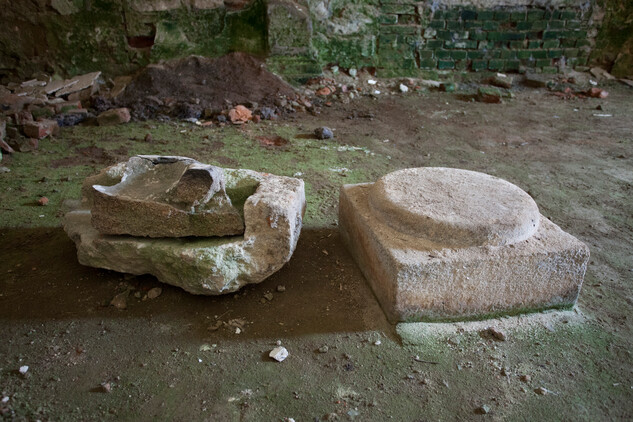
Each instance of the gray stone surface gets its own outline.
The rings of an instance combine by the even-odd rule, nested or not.
[[[239,211],[233,205],[225,190],[224,174],[221,168],[201,163],[189,158],[182,157],[136,156],[129,159],[119,182],[113,185],[93,185],[92,225],[102,234],[125,234],[150,237],[221,236],[243,234],[244,224]]]
[[[181,287],[186,291],[196,294],[215,295],[233,292],[247,284],[260,282],[281,268],[292,256],[300,233],[305,205],[304,183],[299,179],[277,176],[245,170],[223,169],[227,192],[237,207],[243,205],[245,228],[243,235],[227,237],[173,238],[152,238],[101,234],[92,226],[90,207],[92,199],[89,194],[83,199],[79,207],[67,213],[64,219],[64,229],[77,246],[79,262],[84,265],[108,269],[133,274],[152,274],[163,282]],[[126,163],[120,163],[91,178],[88,182],[109,182],[113,184],[125,173]]]
[[[376,200],[371,196],[377,192],[398,192],[405,188],[397,185],[411,183],[411,178],[385,177],[382,182],[388,186],[378,187],[373,184],[344,185],[341,189],[339,211],[339,225],[342,237],[369,282],[390,321],[454,320],[487,317],[494,315],[519,313],[550,308],[571,307],[576,301],[581,287],[590,252],[585,245],[541,215],[539,224],[532,235],[524,239],[516,238],[502,242],[474,242],[488,237],[471,236],[471,231],[456,230],[449,224],[445,226],[447,232],[470,241],[450,239],[443,235],[430,239],[423,237],[424,233],[441,233],[437,228],[439,223],[446,224],[446,216],[439,209],[434,213],[410,213],[411,209],[424,202],[424,190],[409,186],[411,195],[405,200],[391,201],[395,214],[385,214],[385,208],[373,205]],[[491,204],[484,207],[488,214],[472,220],[478,221],[476,227],[490,220],[497,229],[505,227],[505,222],[496,220],[505,214],[506,208]],[[450,199],[452,190],[451,178],[460,179],[464,172],[439,171],[446,183],[445,193]],[[476,188],[475,197],[495,199],[496,183]],[[395,223],[402,215],[412,217],[406,224]],[[521,218],[510,227],[522,227],[526,220]],[[457,211],[455,215],[467,216],[471,211]],[[435,228],[414,227],[426,223]],[[401,210],[396,210],[394,204],[400,204]],[[428,171],[419,168],[420,175]],[[429,197],[437,200],[437,193]],[[446,204],[438,201],[439,208]],[[470,206],[467,200],[463,207]]]

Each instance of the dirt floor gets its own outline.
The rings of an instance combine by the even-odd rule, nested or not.
[[[8,420],[199,420],[222,421],[313,420],[408,421],[443,420],[633,420],[633,252],[633,90],[615,82],[606,86],[609,98],[564,100],[543,89],[523,89],[502,104],[481,104],[460,93],[427,92],[362,99],[321,108],[321,114],[298,113],[281,120],[248,125],[204,128],[186,123],[133,123],[115,128],[75,127],[64,129],[56,138],[42,140],[38,151],[9,156],[1,163],[12,171],[0,175],[0,418]],[[413,338],[397,335],[407,328],[389,325],[362,275],[341,242],[336,227],[339,185],[373,180],[392,170],[418,166],[447,166],[485,172],[514,182],[533,196],[544,215],[589,245],[592,255],[576,311],[558,321],[516,324],[506,330],[506,341],[494,340],[457,324]],[[298,247],[290,262],[270,279],[225,297],[199,297],[160,283],[150,276],[133,277],[78,265],[74,247],[61,228],[62,200],[78,196],[82,179],[106,165],[138,153],[187,155],[206,162],[300,177],[306,181],[308,207]],[[267,354],[279,341],[291,354],[282,364],[272,361]],[[320,142],[309,135],[323,124],[335,129],[335,139]],[[115,295],[130,291],[125,311],[108,305]],[[289,142],[262,143],[261,136],[281,137]],[[160,285],[161,296],[146,300],[146,292]],[[46,207],[36,205],[40,195],[51,199]],[[504,325],[504,321],[490,320],[490,325]]]

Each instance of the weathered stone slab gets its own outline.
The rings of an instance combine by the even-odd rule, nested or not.
[[[535,209],[523,195],[506,186],[509,198],[498,197],[497,191],[505,182],[492,177],[491,184],[477,184],[487,178],[481,175],[460,187],[460,179],[469,175],[456,169],[409,169],[388,175],[376,184],[345,185],[341,188],[339,211],[339,225],[343,239],[372,287],[390,321],[452,320],[482,318],[500,314],[511,314],[551,308],[571,307],[577,301],[589,257],[588,247],[541,215],[535,223]],[[452,198],[463,202],[458,206],[450,208]],[[433,178],[443,181],[440,186],[431,187]],[[419,182],[428,175],[431,181]]]
[[[299,179],[277,176],[245,170],[223,169],[226,183],[226,190],[236,206],[243,204],[245,230],[243,236],[188,238],[147,238],[128,236],[104,235],[92,227],[90,210],[83,206],[91,204],[91,197],[84,198],[81,207],[66,214],[64,221],[64,229],[77,246],[79,263],[86,265],[139,275],[148,273],[157,277],[160,281],[180,287],[193,294],[215,295],[233,292],[247,284],[260,282],[281,268],[291,257],[299,238],[305,206],[304,183]],[[125,163],[119,163],[93,179],[116,181],[117,177],[125,171]]]
[[[93,185],[92,225],[102,234],[123,234],[152,237],[221,236],[243,234],[244,224],[239,211],[233,205],[225,190],[224,173],[221,168],[200,163],[192,159],[183,157],[139,156],[130,158],[119,182],[113,185]]]

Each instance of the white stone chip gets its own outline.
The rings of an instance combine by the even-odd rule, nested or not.
[[[269,353],[269,357],[279,362],[281,362],[285,360],[289,355],[288,351],[285,347],[281,346],[280,346],[275,348]]]

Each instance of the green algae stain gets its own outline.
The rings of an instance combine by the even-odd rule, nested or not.
[[[40,150],[34,153],[16,153],[6,165],[13,171],[0,176],[0,200],[3,205],[3,212],[0,216],[0,227],[33,227],[60,226],[61,204],[66,199],[79,199],[83,178],[117,162],[126,161],[129,156],[141,154],[176,155],[187,156],[203,162],[227,168],[242,168],[284,176],[301,178],[305,182],[307,206],[303,224],[309,227],[335,226],[337,219],[338,192],[342,184],[374,181],[380,176],[390,171],[393,165],[388,158],[365,147],[355,146],[355,139],[325,141],[307,138],[295,128],[275,123],[250,124],[243,128],[228,126],[221,128],[205,128],[183,123],[152,123],[133,123],[112,127],[99,127],[79,126],[63,129],[57,138],[48,138],[41,141]],[[227,193],[239,208],[257,186],[255,181],[234,186],[228,185]],[[256,138],[264,134],[281,136],[289,141],[283,149],[263,147]],[[47,196],[51,202],[45,207],[36,205],[39,196]],[[154,142],[148,143],[143,140],[149,132]]]

